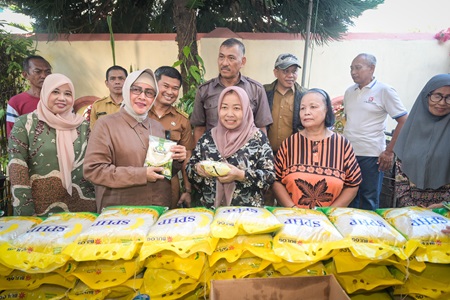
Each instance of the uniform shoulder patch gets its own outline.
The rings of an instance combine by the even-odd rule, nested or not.
[[[186,118],[189,119],[189,114],[187,113],[183,110],[179,108],[175,107],[175,110],[180,114]]]

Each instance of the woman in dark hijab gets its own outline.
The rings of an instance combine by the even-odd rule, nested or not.
[[[397,207],[411,206],[441,207],[444,201],[450,199],[450,81],[450,74],[440,74],[431,78],[420,93],[397,140],[394,150],[398,158],[396,165],[396,187]]]

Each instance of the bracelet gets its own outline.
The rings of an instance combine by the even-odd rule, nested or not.
[[[189,193],[189,194],[193,191],[190,189],[186,189],[185,188],[184,193]]]

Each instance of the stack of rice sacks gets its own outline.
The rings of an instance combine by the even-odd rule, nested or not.
[[[144,282],[141,288],[141,292],[150,296],[151,300],[160,299],[199,299],[204,297],[209,289],[209,283],[207,271],[207,257],[212,254],[219,240],[212,236],[210,227],[214,217],[214,210],[198,207],[196,208],[183,208],[166,211],[150,229],[140,252],[140,260],[146,268],[143,278]]]
[[[70,274],[80,279],[79,284],[68,294],[73,299],[83,299],[87,294],[89,299],[131,299],[138,294],[143,282],[144,265],[139,258],[139,253],[149,231],[162,213],[166,211],[167,207],[151,206],[112,206],[104,209],[92,224],[78,236],[76,240],[65,249],[64,253],[68,255],[76,262],[76,266]]]
[[[378,210],[377,212],[382,216],[404,236],[410,241],[419,243],[419,246],[415,252],[411,261],[418,264],[409,264],[409,269],[399,268],[393,268],[392,272],[396,278],[404,282],[402,285],[395,286],[393,294],[397,296],[401,299],[407,295],[414,299],[450,299],[450,235],[441,231],[450,225],[450,212],[444,208],[433,210],[417,207],[406,207],[404,208],[398,208]],[[411,266],[421,264],[421,268],[414,268]]]
[[[408,286],[411,279],[414,274],[426,275],[426,263],[431,255],[444,264],[448,264],[449,253],[450,249],[447,237],[441,231],[446,225],[450,225],[449,219],[428,209],[415,207],[379,209],[375,212],[350,208],[328,208],[322,209],[334,225],[344,237],[343,242],[349,245],[330,260],[326,262],[326,268],[329,273],[333,273],[346,292],[354,299],[389,299],[386,290],[390,294],[416,296]],[[415,285],[415,292],[419,286],[423,286],[422,293],[416,299],[424,299],[425,294],[431,295],[429,290],[430,286],[440,290],[438,298],[431,299],[447,299],[442,297],[450,287],[448,282],[445,286],[437,284],[420,284],[416,281],[411,286]],[[424,236],[422,240],[410,232],[419,232]],[[436,244],[441,240],[441,245],[430,248],[427,244]],[[442,265],[441,271],[445,274],[445,269]],[[428,222],[424,220],[433,220]]]
[[[0,219],[0,299],[65,299],[67,291],[75,287],[77,281],[75,277],[69,274],[73,267],[70,257],[63,252],[76,238],[81,232],[90,226],[97,216],[90,213],[59,213],[45,219],[34,217],[4,217]]]

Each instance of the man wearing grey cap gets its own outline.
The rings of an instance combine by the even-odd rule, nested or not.
[[[275,63],[274,74],[277,79],[270,84],[264,85],[268,100],[270,109],[272,113],[273,122],[268,129],[268,138],[275,154],[282,142],[296,131],[300,124],[299,112],[300,108],[300,97],[306,90],[297,83],[298,72],[301,67],[298,58],[292,54],[287,53],[279,55]]]

